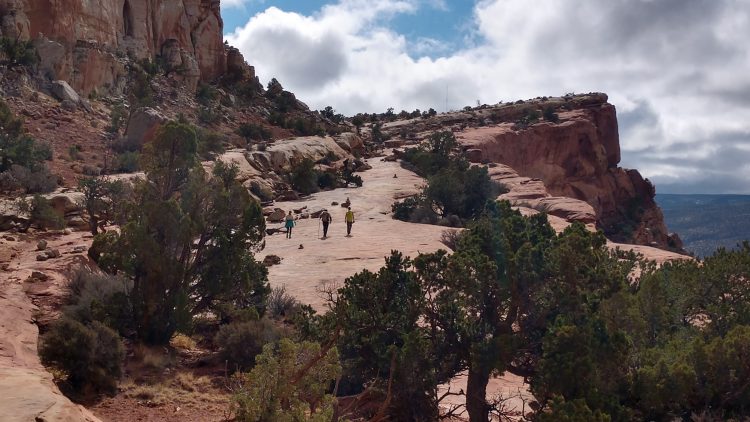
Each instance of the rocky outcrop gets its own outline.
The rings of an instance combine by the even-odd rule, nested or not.
[[[49,78],[67,80],[79,94],[87,95],[94,90],[107,90],[121,86],[125,75],[124,58],[128,56],[138,59],[154,59],[158,56],[169,56],[166,64],[180,70],[191,85],[198,80],[210,81],[224,74],[227,67],[227,59],[223,42],[223,24],[218,0],[103,0],[99,1],[69,0],[50,2],[46,0],[0,0],[0,27],[3,36],[33,40],[41,59],[40,68]]]
[[[470,157],[475,161],[501,163],[511,168],[520,176],[541,181],[549,195],[584,201],[594,209],[597,224],[613,240],[674,249],[682,248],[678,237],[669,235],[661,211],[654,201],[655,190],[653,185],[636,171],[618,167],[620,159],[619,139],[615,107],[607,102],[606,94],[586,96],[586,100],[571,110],[559,110],[559,122],[545,121],[529,125],[520,125],[516,122],[507,122],[490,126],[466,128],[455,133],[464,148],[471,151]],[[504,118],[514,118],[509,107]]]

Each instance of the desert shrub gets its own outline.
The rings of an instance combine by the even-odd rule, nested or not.
[[[134,66],[130,68],[129,78],[130,76],[129,102],[134,109],[140,107],[149,107],[155,105],[155,92],[151,84],[151,82],[153,75],[142,69]]]
[[[30,200],[20,199],[18,205],[20,210],[29,214],[31,224],[43,229],[61,229],[65,227],[65,222],[63,216],[59,213],[51,206],[50,201],[40,195],[34,195]]]
[[[114,158],[113,167],[114,172],[131,173],[136,172],[140,170],[140,153],[133,151],[126,151],[119,154]]]
[[[198,144],[197,145],[197,151],[199,156],[203,159],[210,159],[215,154],[219,154],[224,152],[224,141],[223,136],[216,132],[199,128],[197,128],[196,132]]]
[[[58,185],[59,181],[59,177],[49,172],[48,168],[44,165],[39,166],[34,172],[26,167],[18,165],[12,165],[8,171],[0,173],[0,191],[9,192],[19,190],[29,193],[45,193],[53,191]]]
[[[322,172],[318,174],[317,185],[322,189],[332,189],[338,187],[338,178],[335,174],[328,172]]]
[[[198,113],[198,120],[202,123],[208,125],[212,125],[216,124],[220,120],[221,116],[213,107],[207,106],[209,107],[203,106],[205,107],[201,107]]]
[[[94,322],[99,322],[115,330],[125,337],[132,334],[134,327],[130,295],[133,285],[132,281],[120,276],[94,273],[82,268],[74,273],[70,283],[70,294],[67,305],[64,309],[64,315],[85,324],[90,324]]]
[[[117,102],[112,108],[110,114],[110,124],[106,127],[107,132],[112,133],[119,133],[120,130],[127,117],[127,111],[124,106],[123,102]]]
[[[256,356],[261,353],[264,345],[270,343],[275,342],[288,335],[287,331],[268,318],[264,318],[259,320],[227,324],[221,327],[214,340],[215,344],[219,347],[223,358],[228,362],[228,367],[232,370],[250,369],[254,365]]]
[[[5,102],[0,99],[0,190],[4,191],[23,190],[29,193],[34,193],[50,191],[57,185],[57,179],[50,174],[44,162],[52,159],[52,149],[49,144],[36,141],[26,133],[21,119],[17,118]]]
[[[462,232],[459,230],[444,230],[441,234],[440,242],[452,250],[456,250],[457,247],[462,236]]]
[[[271,138],[271,132],[263,126],[259,124],[251,123],[242,123],[236,131],[237,134],[245,139],[249,145],[252,141],[261,142],[269,141]]]
[[[308,158],[304,158],[303,160],[293,165],[291,170],[290,179],[292,187],[296,190],[304,194],[310,194],[318,191],[318,173],[314,167],[314,162]]]
[[[65,373],[67,381],[76,392],[85,394],[114,393],[116,389],[116,384],[122,372],[122,361],[125,355],[123,346],[118,334],[99,322],[94,322],[89,326],[68,318],[62,318],[51,325],[50,330],[41,338],[40,355],[43,362],[47,365],[53,366]]]
[[[196,98],[199,103],[204,106],[208,106],[211,102],[215,101],[218,96],[218,90],[214,87],[208,84],[200,83],[196,91]]]
[[[544,108],[543,112],[543,116],[544,120],[549,121],[555,123],[559,122],[559,117],[557,113],[555,113],[554,107],[550,106],[548,106]]]
[[[273,288],[267,298],[267,311],[270,317],[277,319],[291,315],[295,308],[299,306],[299,302],[291,295],[287,291],[285,286],[278,286]]]
[[[345,181],[348,185],[349,183],[353,183],[358,187],[362,187],[363,183],[361,176],[354,174],[350,173],[345,177]]]
[[[38,63],[39,58],[32,42],[9,37],[0,37],[0,50],[8,61],[11,66],[34,66]]]
[[[73,145],[69,146],[68,151],[69,158],[74,161],[76,161],[80,159],[81,158],[80,154],[81,150],[79,145],[75,144],[77,145]]]
[[[329,421],[334,418],[334,398],[330,391],[330,387],[340,374],[341,370],[336,349],[321,350],[320,344],[310,342],[296,343],[284,338],[277,346],[268,344],[257,358],[257,365],[248,373],[236,375],[233,379],[237,387],[232,399],[232,406],[238,422],[285,421],[301,421],[320,422]]]
[[[393,218],[403,221],[411,221],[411,216],[414,211],[423,201],[423,197],[419,196],[414,196],[403,199],[402,201],[393,203],[392,206]]]

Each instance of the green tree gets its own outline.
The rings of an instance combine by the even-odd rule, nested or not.
[[[122,217],[124,210],[122,209],[127,199],[127,191],[123,182],[119,180],[110,180],[100,177],[78,179],[79,188],[84,196],[81,204],[86,213],[89,225],[89,229],[93,235],[98,234],[99,228],[103,230],[106,225],[122,221],[117,217]]]
[[[322,349],[319,344],[310,342],[296,343],[288,339],[283,339],[277,344],[267,344],[256,360],[256,365],[249,373],[236,375],[234,379],[238,388],[232,399],[233,408],[237,420],[243,422],[329,422],[334,416],[335,399],[328,391],[332,382],[337,379],[341,371],[336,348]]]
[[[235,179],[237,169],[217,163],[210,178],[197,164],[195,132],[187,125],[171,122],[161,128],[144,155],[147,180],[137,183],[134,202],[128,207],[127,223],[121,228],[120,234],[99,234],[95,240],[91,253],[103,269],[112,272],[121,271],[133,279],[132,300],[138,336],[147,343],[165,344],[177,329],[189,325],[194,315],[210,310],[220,314],[228,309],[254,307],[262,315],[264,298],[268,293],[267,270],[254,259],[252,252],[262,240],[265,226],[260,206]]]

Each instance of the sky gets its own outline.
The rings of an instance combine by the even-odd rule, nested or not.
[[[264,84],[274,77],[314,110],[329,106],[348,116],[361,112],[383,112],[391,106],[397,111],[434,108],[441,111],[471,106],[570,93],[605,92],[617,108],[623,167],[636,168],[656,185],[657,193],[727,193],[750,194],[750,0],[295,0],[221,0],[225,39],[240,49]]]

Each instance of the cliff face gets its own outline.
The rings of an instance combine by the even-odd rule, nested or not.
[[[546,121],[525,126],[509,122],[487,127],[466,128],[456,133],[457,138],[468,149],[473,160],[481,162],[494,162],[509,166],[521,176],[542,180],[550,195],[573,198],[587,202],[595,211],[597,224],[611,239],[674,249],[682,248],[677,236],[670,236],[664,223],[662,213],[654,201],[655,187],[637,171],[618,167],[620,159],[619,137],[615,107],[607,102],[607,97],[601,94],[587,97],[575,106],[565,106],[569,110],[559,109],[559,123]]]
[[[109,90],[120,85],[125,74],[123,58],[129,56],[137,59],[161,57],[170,68],[178,69],[192,86],[199,80],[212,80],[226,72],[227,61],[223,40],[219,0],[0,0],[0,35],[34,41],[40,56],[40,70],[50,78],[67,80],[79,93],[87,94],[93,90]]]

